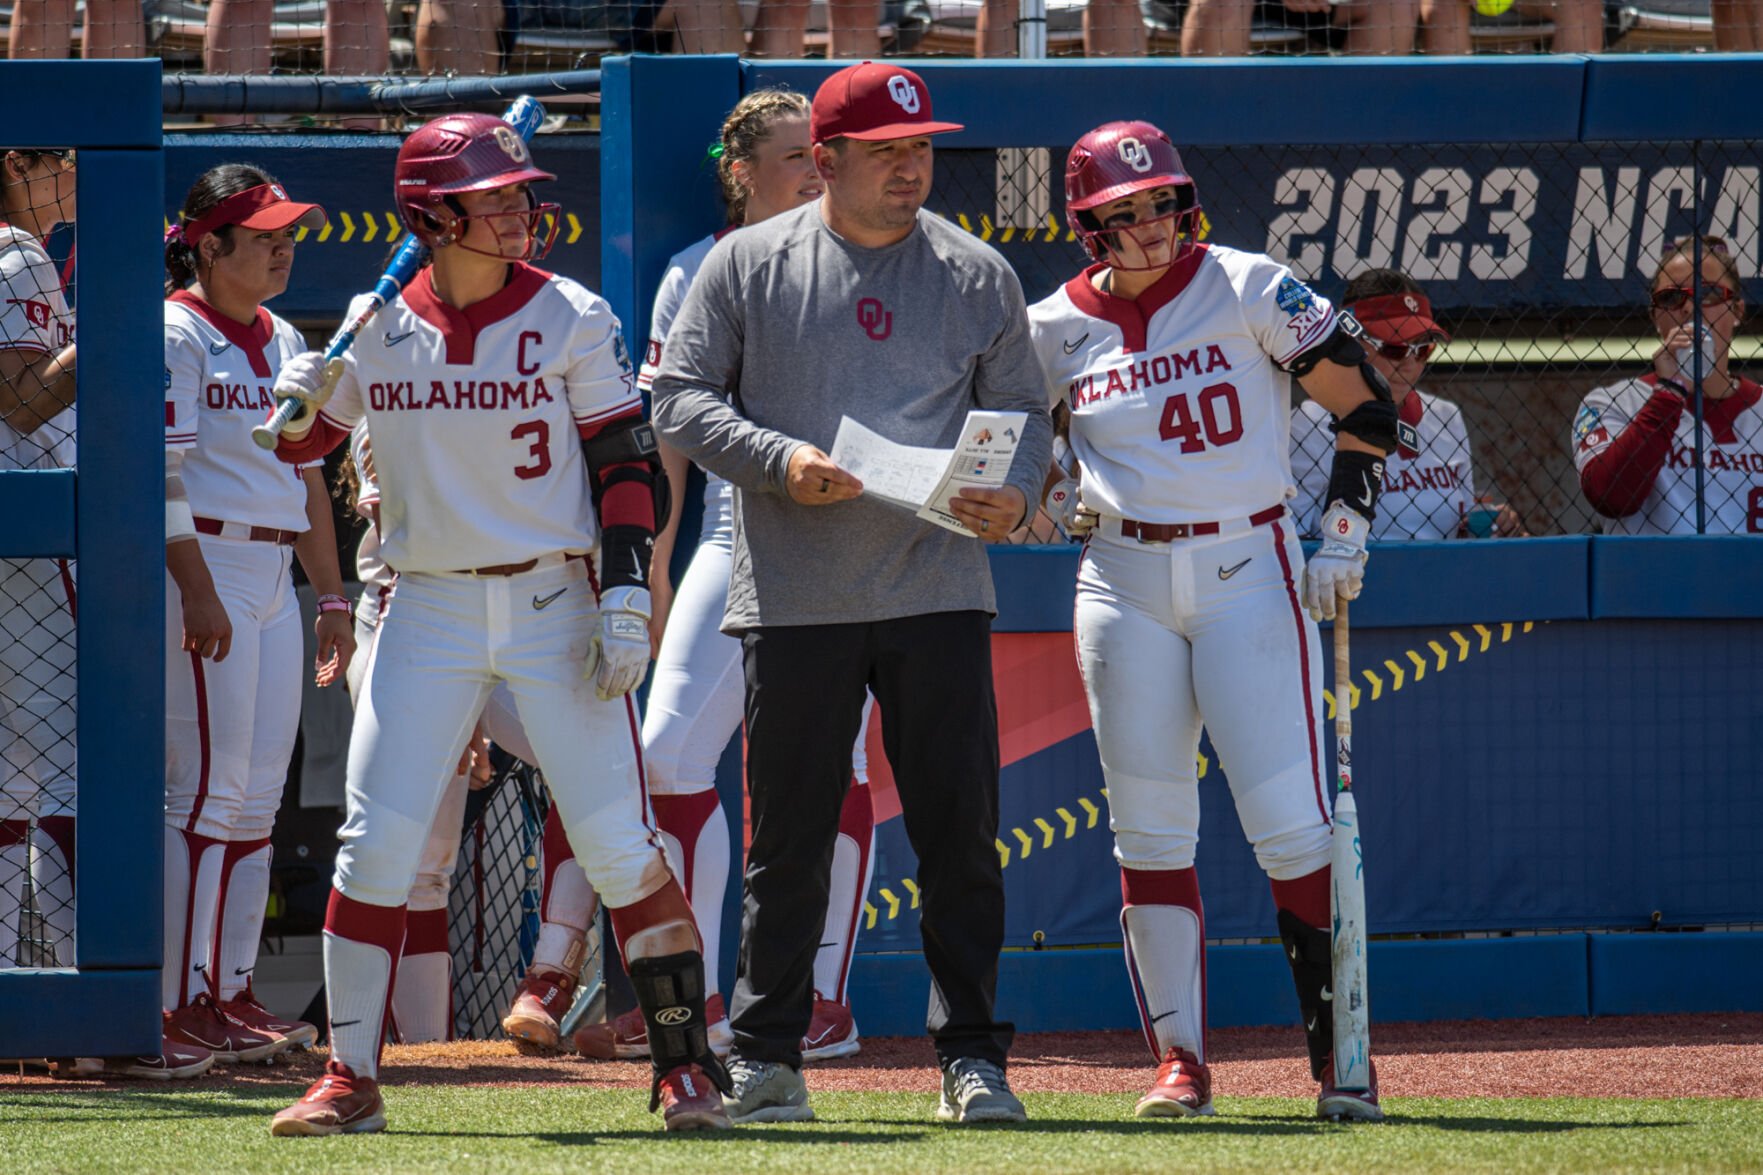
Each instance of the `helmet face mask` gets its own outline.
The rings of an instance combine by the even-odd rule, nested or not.
[[[1153,124],[1137,120],[1104,124],[1079,139],[1068,155],[1065,176],[1068,222],[1092,259],[1122,270],[1147,270],[1168,267],[1186,255],[1197,245],[1202,212],[1195,185],[1168,136]],[[1166,213],[1110,228],[1098,216],[1099,209],[1125,197],[1166,187],[1175,188],[1176,204]],[[1120,234],[1125,233],[1145,253],[1144,245],[1170,239],[1169,258],[1154,264],[1129,265],[1119,252]]]
[[[1197,244],[1200,215],[1194,184],[1160,185],[1172,189],[1173,195],[1152,202],[1152,215],[1139,219],[1131,211],[1103,217],[1102,208],[1076,211],[1072,222],[1091,257],[1117,270],[1136,272],[1166,268],[1182,258]],[[1152,251],[1161,244],[1168,249],[1162,260],[1151,262]],[[1129,256],[1123,246],[1123,238],[1137,248],[1135,255]]]
[[[470,192],[482,192],[556,178],[535,165],[525,141],[509,125],[487,114],[458,114],[435,119],[414,132],[401,147],[395,171],[394,200],[408,230],[431,249],[457,244],[470,251],[503,258],[503,253],[463,244],[472,220],[506,216],[526,217],[527,246],[519,260],[542,258],[554,242],[560,218],[560,205],[540,202],[528,192],[528,209],[469,216],[458,197]],[[550,228],[543,228],[548,215]]]

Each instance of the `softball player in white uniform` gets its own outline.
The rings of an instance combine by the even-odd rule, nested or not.
[[[321,467],[293,469],[253,444],[250,433],[271,403],[275,375],[305,345],[298,331],[260,305],[287,288],[297,229],[322,226],[323,209],[289,200],[282,187],[256,168],[234,163],[206,171],[194,184],[166,248],[172,291],[165,304],[165,403],[168,501],[189,519],[167,535],[166,950],[163,997],[173,1036],[214,1051],[219,1059],[257,1060],[317,1037],[313,1025],[276,1019],[257,1002],[251,987],[270,883],[270,838],[296,736],[300,707],[301,619],[291,572],[295,555],[320,596],[317,629],[321,681],[342,674],[355,647],[337,559],[329,498]]]
[[[740,642],[720,632],[732,562],[734,487],[708,472],[698,544],[676,591],[669,581],[669,564],[678,528],[677,518],[658,537],[650,579],[663,629],[643,723],[645,765],[652,806],[677,871],[682,875],[704,936],[713,1042],[725,1050],[732,1041],[722,996],[715,991],[719,963],[721,914],[729,872],[729,827],[714,787],[720,755],[743,723],[744,687]],[[792,91],[762,90],[746,96],[725,119],[716,158],[732,223],[672,257],[658,289],[638,385],[646,391],[657,368],[668,331],[707,253],[726,234],[819,198],[825,188],[813,165],[808,134],[808,101]],[[855,784],[847,791],[835,851],[826,929],[816,958],[814,1011],[802,1048],[805,1061],[851,1055],[861,1048],[846,991],[864,894],[869,882],[874,827],[863,734],[852,749]],[[584,1056],[635,1057],[647,1054],[641,1018],[632,1013],[576,1033],[576,1046]],[[676,488],[686,485],[688,461],[663,447],[669,479]]]
[[[346,816],[326,924],[325,963],[333,1052],[324,1077],[271,1124],[278,1136],[379,1130],[386,1122],[376,1077],[392,982],[405,934],[406,903],[455,758],[497,682],[506,682],[583,866],[606,902],[654,1043],[654,1097],[670,1130],[727,1127],[717,1090],[728,1082],[705,1039],[702,959],[690,908],[651,829],[638,766],[636,711],[628,695],[648,665],[646,559],[655,524],[653,447],[615,317],[603,300],[573,282],[527,266],[543,218],[560,210],[537,203],[528,184],[555,178],[535,167],[525,143],[505,124],[489,116],[450,115],[423,126],[401,148],[393,189],[407,226],[435,255],[340,362],[310,351],[290,365],[276,391],[309,407],[278,449],[284,461],[312,461],[367,421],[380,491],[381,554],[399,575],[371,654],[351,740]]]
[[[1167,135],[1146,122],[1108,123],[1080,139],[1066,163],[1068,217],[1097,263],[1030,310],[1033,336],[1050,381],[1050,401],[1067,405],[1083,506],[1099,516],[1081,562],[1073,627],[1105,778],[1123,883],[1125,955],[1160,1072],[1136,1111],[1144,1117],[1211,1113],[1211,1079],[1205,1056],[1203,916],[1194,864],[1199,812],[1196,758],[1203,721],[1227,772],[1241,824],[1271,882],[1302,1011],[1323,1114],[1376,1117],[1375,1091],[1342,1099],[1332,1085],[1330,1017],[1319,1014],[1330,973],[1329,904],[1330,814],[1319,636],[1305,609],[1333,616],[1336,598],[1357,596],[1384,451],[1395,448],[1397,415],[1382,379],[1364,365],[1355,325],[1270,258],[1196,243],[1200,212],[1195,188]],[[1293,376],[1341,422],[1323,547],[1307,569],[1289,513],[1289,384]]]
[[[1582,491],[1601,516],[1607,533],[1651,535],[1697,533],[1697,433],[1691,356],[1698,346],[1694,325],[1696,246],[1693,238],[1672,244],[1655,275],[1650,294],[1652,320],[1661,341],[1648,374],[1588,392],[1575,415],[1572,440]],[[1730,370],[1731,342],[1746,310],[1737,265],[1725,240],[1704,237],[1701,244],[1701,313],[1708,348],[1702,361],[1703,417],[1700,436],[1705,530],[1706,534],[1763,534],[1763,388]]]

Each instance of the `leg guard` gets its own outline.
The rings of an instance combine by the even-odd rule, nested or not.
[[[654,1112],[660,1104],[660,1084],[663,1077],[681,1066],[697,1064],[716,1087],[726,1093],[733,1089],[729,1075],[708,1044],[703,959],[696,951],[629,960],[628,972],[648,1029],[653,1070],[650,1112]]]
[[[1279,909],[1278,925],[1291,971],[1303,1022],[1313,1078],[1319,1081],[1333,1048],[1332,979],[1332,957],[1331,936],[1328,930],[1308,925],[1290,910]]]

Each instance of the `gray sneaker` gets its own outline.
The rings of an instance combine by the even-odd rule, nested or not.
[[[937,1120],[959,1122],[1027,1122],[1025,1106],[1013,1093],[1001,1068],[985,1059],[961,1058],[950,1063],[943,1071],[941,1102],[937,1112]]]
[[[799,1071],[781,1063],[732,1058],[727,1067],[732,1083],[732,1091],[723,1095],[724,1106],[732,1123],[802,1122],[813,1121],[815,1117],[804,1081]]]

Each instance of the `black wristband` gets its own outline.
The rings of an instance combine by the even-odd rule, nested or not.
[[[1369,521],[1375,520],[1375,506],[1381,490],[1384,471],[1384,459],[1376,455],[1355,450],[1335,450],[1324,509],[1339,500]]]
[[[1657,382],[1660,387],[1669,389],[1677,393],[1686,401],[1692,401],[1695,395],[1691,390],[1675,380],[1659,376]]]
[[[653,543],[653,533],[640,527],[625,525],[606,526],[601,537],[601,563],[600,586],[602,591],[616,586],[627,586],[647,589]]]

